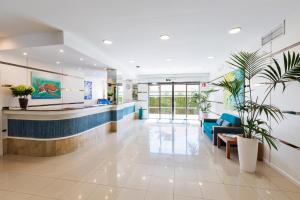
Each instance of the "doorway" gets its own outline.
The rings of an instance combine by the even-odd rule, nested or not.
[[[165,83],[149,84],[149,98],[148,102],[149,102],[148,108],[149,112],[149,118],[152,119],[180,120],[194,120],[198,119],[198,114],[197,105],[194,105],[191,101],[193,95],[200,92],[200,83],[177,83]]]

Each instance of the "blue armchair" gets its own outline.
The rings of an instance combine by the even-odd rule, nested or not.
[[[204,119],[203,124],[203,131],[213,143],[215,145],[217,145],[217,137],[218,133],[235,134],[242,134],[244,129],[241,126],[241,122],[240,118],[234,115],[226,113],[223,113],[220,118],[221,119],[229,123],[230,126],[222,126],[217,124],[217,120],[219,119]]]

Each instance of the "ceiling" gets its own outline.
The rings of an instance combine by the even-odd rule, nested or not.
[[[75,50],[65,45],[50,45],[52,46],[31,47],[27,48],[17,49],[2,51],[1,54],[3,56],[9,56],[13,55],[15,57],[19,58],[23,57],[28,59],[28,65],[32,67],[39,67],[31,64],[31,60],[40,63],[46,63],[50,66],[57,68],[63,67],[64,68],[72,68],[75,70],[80,71],[87,76],[91,76],[97,71],[102,70],[106,70],[106,65],[91,58],[82,54],[82,53]],[[23,55],[24,51],[27,55],[25,56]]]
[[[213,73],[223,68],[230,53],[242,50],[255,50],[260,48],[260,38],[284,20],[291,16],[300,18],[299,10],[300,0],[250,0],[246,1],[236,0],[228,0],[224,1],[216,0],[130,0],[123,1],[113,0],[49,0],[45,1],[35,0],[18,1],[14,0],[1,0],[0,15],[0,36],[4,37],[38,31],[48,31],[53,28],[69,32],[83,39],[98,49],[108,58],[114,62],[104,64],[135,75],[145,74]],[[229,29],[234,27],[242,27],[242,31],[235,35],[228,34]],[[170,40],[162,41],[159,37],[163,33],[171,36]],[[104,39],[110,40],[114,43],[110,45],[102,44]],[[171,57],[172,61],[166,62],[167,58]],[[214,59],[207,58],[214,55]],[[141,66],[138,70],[135,65]],[[135,64],[128,61],[134,60]]]

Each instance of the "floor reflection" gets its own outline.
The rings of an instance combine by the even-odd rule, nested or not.
[[[149,147],[151,153],[174,154],[179,155],[199,155],[199,146],[201,134],[199,126],[197,126],[197,122],[186,121],[179,123],[177,122],[165,123],[149,121],[147,122],[150,124],[149,133]]]

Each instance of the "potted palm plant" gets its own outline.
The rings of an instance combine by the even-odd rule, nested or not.
[[[34,92],[34,88],[30,86],[23,85],[19,85],[17,86],[11,87],[10,89],[12,93],[13,96],[15,97],[19,97],[19,104],[22,109],[26,110],[28,103],[28,95],[30,95]]]
[[[272,59],[271,64],[269,58],[260,54],[257,50],[256,52],[242,52],[235,54],[233,54],[228,63],[238,69],[243,71],[245,78],[245,83],[238,80],[228,81],[224,79],[216,85],[221,87],[230,92],[235,102],[235,108],[238,113],[241,120],[244,131],[242,135],[237,138],[238,144],[238,152],[241,171],[254,172],[256,169],[258,145],[258,140],[268,144],[269,148],[274,148],[277,150],[276,140],[270,135],[271,129],[268,122],[270,120],[274,120],[278,123],[285,118],[280,109],[275,106],[268,103],[272,91],[274,91],[280,84],[282,88],[283,93],[287,87],[287,83],[293,81],[300,81],[300,58],[299,54],[292,53],[283,54],[283,66],[280,66],[277,60]],[[254,83],[254,80],[261,80],[261,84],[265,86],[266,90],[264,94],[259,96],[254,96],[254,90],[258,83]],[[244,101],[241,101],[239,97],[241,89],[245,91]]]
[[[212,89],[208,89],[210,90],[206,90],[199,92],[201,93],[194,93],[191,99],[190,104],[191,105],[197,105],[197,109],[199,112],[199,117],[204,119],[209,117],[208,116],[208,115],[211,111],[211,105],[212,107],[210,100],[209,102],[209,97],[211,93],[216,92],[216,90]]]

